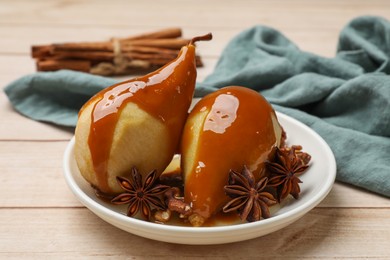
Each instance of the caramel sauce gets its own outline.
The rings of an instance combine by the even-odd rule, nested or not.
[[[214,215],[207,219],[203,225],[203,226],[208,227],[223,226],[239,224],[246,223],[242,221],[237,213],[238,212],[223,213],[221,210]]]
[[[191,44],[182,48],[177,58],[168,64],[156,71],[141,77],[126,81],[112,86],[100,92],[84,105],[84,107],[97,100],[93,108],[91,117],[92,117],[88,142],[92,158],[93,167],[97,177],[98,189],[104,193],[110,193],[111,189],[108,185],[107,174],[108,161],[113,140],[113,135],[122,110],[128,102],[132,102],[138,105],[142,109],[159,120],[167,126],[169,131],[171,148],[167,153],[171,153],[173,155],[178,145],[183,125],[184,125],[188,109],[191,103],[196,79],[195,56],[195,47]]]
[[[222,207],[229,199],[225,194],[223,188],[228,182],[228,174],[231,169],[240,172],[245,164],[254,173],[256,180],[265,174],[265,160],[269,159],[280,140],[280,136],[276,136],[274,127],[281,127],[277,122],[275,126],[271,117],[276,117],[275,113],[270,104],[258,93],[250,89],[241,87],[227,87],[211,94],[202,99],[194,108],[190,115],[188,121],[193,116],[203,111],[208,111],[200,132],[193,167],[184,175],[185,181],[185,199],[187,203],[192,203],[194,212],[207,219],[214,214],[220,211]],[[192,126],[187,125],[183,137],[182,144],[183,152],[197,133],[191,132]]]

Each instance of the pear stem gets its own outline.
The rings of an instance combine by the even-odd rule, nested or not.
[[[209,33],[205,35],[199,36],[192,38],[189,44],[192,45],[194,45],[195,42],[200,41],[208,41],[212,39],[212,33]]]

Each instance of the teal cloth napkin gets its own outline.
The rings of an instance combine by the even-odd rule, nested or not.
[[[260,91],[273,105],[275,109],[295,118],[306,124],[322,136],[330,146],[335,155],[337,163],[337,179],[390,197],[390,22],[382,18],[365,16],[354,19],[341,31],[336,58],[327,58],[299,50],[297,46],[279,32],[269,27],[257,26],[244,31],[231,40],[223,52],[214,72],[201,83],[197,83],[196,96],[202,96],[227,85],[241,85]],[[116,80],[70,71],[57,71],[59,72],[38,73],[21,78],[6,87],[5,91],[16,110],[34,119],[69,126],[75,126],[79,108],[94,93],[116,82]]]
[[[36,120],[52,123],[59,125],[74,127],[76,124],[78,116],[78,112],[82,105],[94,94],[106,87],[118,82],[117,80],[74,71],[64,70],[53,72],[41,72],[25,76],[13,82],[5,87],[5,92],[15,109],[22,114]]]

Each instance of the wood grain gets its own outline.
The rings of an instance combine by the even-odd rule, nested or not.
[[[174,258],[195,259],[378,259],[390,259],[390,199],[341,183],[336,183],[327,198],[301,219],[284,229],[260,238],[233,244],[210,246],[182,246],[145,239],[122,231],[104,222],[80,204],[68,188],[62,175],[62,157],[65,148],[73,134],[73,130],[33,121],[17,113],[9,103],[5,94],[0,92],[0,259],[72,259],[77,258],[112,259],[170,259]],[[328,57],[335,56],[339,31],[353,18],[360,15],[378,15],[390,19],[390,1],[384,0],[320,0],[315,2],[307,0],[203,0],[193,1],[171,0],[162,1],[148,0],[139,1],[117,0],[112,1],[96,0],[92,2],[87,0],[0,0],[0,89],[17,78],[36,72],[34,62],[30,57],[30,46],[34,44],[44,44],[56,42],[95,41],[105,40],[114,36],[123,37],[168,27],[181,27],[186,38],[210,32],[214,34],[213,42],[199,43],[198,51],[202,56],[206,66],[198,70],[198,81],[202,81],[212,71],[228,41],[240,32],[258,24],[268,26],[279,30],[302,50]]]
[[[371,210],[363,209],[314,209],[301,219],[284,229],[263,237],[242,242],[224,245],[202,246],[195,246],[177,245],[153,241],[135,236],[118,229],[104,222],[86,209],[81,208],[63,209],[59,208],[45,209],[0,209],[0,221],[8,225],[1,225],[0,252],[0,258],[15,257],[53,258],[57,257],[70,258],[78,257],[143,258],[153,259],[192,258],[229,259],[257,259],[261,257],[267,259],[275,258],[324,259],[333,257],[349,259],[356,258],[373,258],[384,259],[388,257],[388,243],[390,239],[390,233],[383,230],[390,230],[390,209],[377,209],[373,215]],[[28,237],[28,243],[18,243],[22,237]]]

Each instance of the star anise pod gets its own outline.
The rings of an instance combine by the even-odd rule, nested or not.
[[[125,191],[111,200],[112,203],[117,204],[129,204],[127,211],[127,215],[131,217],[135,215],[140,209],[145,219],[150,220],[152,213],[151,214],[152,209],[165,210],[166,206],[162,198],[162,194],[170,188],[170,187],[166,185],[156,184],[157,176],[156,170],[149,173],[146,177],[144,182],[142,182],[142,176],[137,169],[138,168],[133,167],[129,179],[119,176],[116,178],[121,188]]]
[[[275,156],[275,160],[273,162],[267,161],[266,163],[268,170],[272,173],[268,183],[271,186],[276,187],[279,202],[290,194],[296,199],[298,199],[300,191],[299,183],[303,182],[297,177],[305,171],[308,167],[308,163],[311,157],[308,154],[301,151],[302,147],[300,146],[294,146],[290,147],[280,148],[282,149],[277,148]]]
[[[273,195],[265,190],[268,180],[266,176],[256,183],[253,175],[245,165],[241,173],[231,170],[230,171],[228,184],[224,188],[226,194],[233,199],[222,208],[224,213],[235,211],[239,213],[241,219],[250,222],[261,220],[261,217],[266,218],[270,217],[269,207],[277,203]]]

